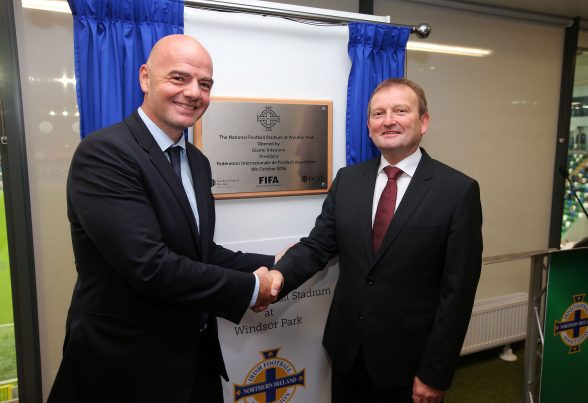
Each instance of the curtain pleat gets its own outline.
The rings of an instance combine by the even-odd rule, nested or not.
[[[143,94],[140,88],[138,72],[141,65],[145,63],[153,45],[162,37],[172,34],[183,33],[184,21],[184,0],[68,0],[74,19],[74,53],[77,97],[80,116],[80,133],[82,138],[94,131],[120,121],[132,113],[142,103]]]
[[[349,23],[349,36],[348,51],[352,64],[348,82],[346,120],[346,161],[349,165],[368,160],[380,155],[379,151],[373,144],[368,134],[367,123],[367,106],[371,93],[380,82],[386,79],[403,77],[407,42],[410,34],[410,29],[406,27],[397,27],[383,24]]]

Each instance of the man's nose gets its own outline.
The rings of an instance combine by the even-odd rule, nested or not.
[[[392,126],[396,124],[396,118],[393,112],[387,112],[384,119],[383,124],[386,126]]]
[[[186,85],[183,92],[184,96],[191,98],[199,98],[201,93],[201,88],[200,90],[199,84],[197,80],[194,80]]]

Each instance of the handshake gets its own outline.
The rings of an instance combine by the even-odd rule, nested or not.
[[[253,273],[259,278],[259,287],[257,299],[255,304],[251,309],[255,312],[261,312],[267,309],[270,304],[276,301],[281,288],[283,287],[284,279],[281,273],[276,270],[269,270],[265,267],[261,267]]]

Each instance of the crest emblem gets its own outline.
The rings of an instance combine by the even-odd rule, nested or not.
[[[257,121],[263,126],[264,126],[266,131],[271,131],[274,126],[280,121],[280,116],[276,112],[272,110],[271,106],[265,106],[265,108],[257,117]]]
[[[581,345],[588,337],[588,305],[584,300],[586,294],[573,295],[573,302],[564,312],[560,321],[555,320],[554,329],[554,336],[559,335],[563,343],[570,347],[569,354],[579,353],[581,350]]]
[[[234,402],[257,403],[287,403],[293,396],[298,386],[305,387],[305,368],[297,372],[293,364],[289,361],[278,356],[279,349],[260,351],[263,359],[253,366],[246,376],[242,385],[234,384]]]

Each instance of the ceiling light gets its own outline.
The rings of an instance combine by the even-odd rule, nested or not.
[[[430,52],[457,55],[478,57],[482,57],[490,55],[493,51],[485,49],[463,47],[420,42],[415,42],[409,41],[407,44],[407,49],[410,50]]]
[[[69,78],[64,72],[61,78],[56,78],[52,79],[56,82],[60,82],[65,88],[68,84],[75,86],[76,82],[76,78],[75,77]]]
[[[52,11],[64,13],[71,13],[69,6],[67,2],[63,0],[22,0],[22,7],[25,8],[40,10],[48,11]]]

